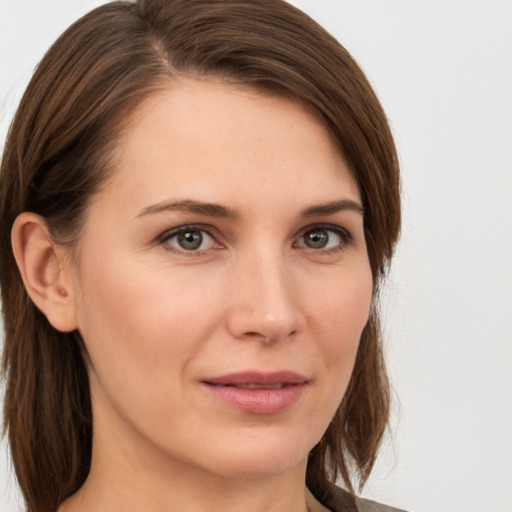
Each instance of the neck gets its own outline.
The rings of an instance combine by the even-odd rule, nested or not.
[[[214,474],[159,453],[151,446],[141,446],[137,452],[125,449],[115,450],[105,445],[95,436],[91,468],[87,481],[78,492],[63,503],[58,512],[124,512],[128,510],[143,510],[147,512],[238,512],[242,510],[246,512],[315,512],[318,505],[307,505],[313,501],[311,494],[306,498],[305,478],[306,460],[285,473],[276,475],[248,475],[238,476]]]
[[[246,512],[311,512],[317,509],[309,506],[313,500],[305,488],[303,479],[294,471],[279,477],[259,479],[241,479],[195,476],[188,472],[168,474],[166,478],[161,475],[157,478],[141,471],[136,472],[137,478],[132,474],[118,475],[114,478],[108,478],[102,470],[100,473],[92,472],[83,487],[73,496],[66,501],[59,512],[119,512],[129,510],[143,510],[147,512],[238,512],[242,509]]]

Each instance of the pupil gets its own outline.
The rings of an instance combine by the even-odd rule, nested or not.
[[[322,248],[326,246],[328,241],[328,235],[326,231],[320,230],[322,231],[314,231],[310,232],[305,235],[305,242],[308,247],[313,248]]]
[[[187,231],[189,232],[180,233],[178,236],[178,241],[180,246],[184,249],[189,250],[193,250],[197,249],[201,246],[203,237],[199,231]]]

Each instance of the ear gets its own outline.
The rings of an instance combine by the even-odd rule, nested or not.
[[[17,217],[13,225],[11,236],[14,255],[26,290],[32,301],[43,313],[54,328],[64,333],[78,329],[73,293],[72,281],[66,249],[57,246],[52,242],[46,222],[42,216],[29,212],[24,212]]]

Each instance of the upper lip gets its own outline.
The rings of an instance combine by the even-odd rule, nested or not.
[[[255,371],[244,371],[211,378],[204,379],[203,382],[210,384],[224,386],[248,385],[249,384],[260,386],[271,386],[281,384],[286,385],[307,384],[308,378],[294,371],[280,371],[271,373]]]

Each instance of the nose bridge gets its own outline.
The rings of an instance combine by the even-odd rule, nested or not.
[[[244,257],[239,258],[232,286],[232,299],[230,311],[230,329],[236,337],[254,337],[262,339],[268,343],[278,341],[295,333],[300,328],[300,311],[298,306],[293,273],[281,251],[261,250]]]

